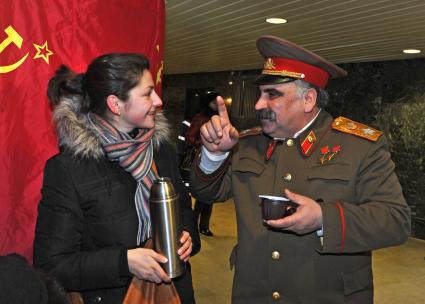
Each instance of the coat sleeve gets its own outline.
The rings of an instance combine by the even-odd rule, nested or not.
[[[232,197],[231,163],[232,157],[232,153],[230,153],[228,157],[218,169],[210,174],[206,174],[199,168],[200,158],[200,154],[196,156],[194,163],[193,161],[190,177],[190,191],[195,198],[205,203],[223,202]]]
[[[106,247],[89,251],[83,251],[81,247],[84,229],[83,220],[83,211],[80,206],[80,202],[69,169],[57,158],[52,158],[47,162],[44,172],[44,177],[42,191],[42,199],[38,207],[38,215],[36,225],[34,245],[34,265],[55,276],[64,286],[68,291],[114,287],[126,285],[129,279],[128,277],[120,277],[119,266],[121,247]]]
[[[322,253],[350,253],[363,252],[390,246],[398,245],[404,242],[410,234],[410,210],[403,196],[401,187],[394,171],[395,167],[390,157],[385,137],[381,137],[376,143],[371,144],[370,148],[359,167],[356,175],[355,188],[356,202],[326,202],[322,204],[324,236]]]

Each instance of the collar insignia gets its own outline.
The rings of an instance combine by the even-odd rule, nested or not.
[[[272,156],[277,144],[278,140],[274,139],[272,139],[268,145],[267,149],[266,150],[266,154],[265,156],[267,162],[271,157]]]
[[[307,136],[301,144],[301,151],[304,156],[310,156],[311,152],[312,152],[312,148],[317,140],[315,133],[311,130],[308,134]]]

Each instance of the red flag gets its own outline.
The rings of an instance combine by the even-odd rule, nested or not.
[[[98,55],[114,52],[135,52],[147,55],[151,63],[151,71],[157,86],[156,91],[161,93],[161,86],[165,13],[164,0],[128,0],[124,1],[86,0],[38,0],[0,1],[0,255],[16,252],[24,255],[31,260],[35,224],[45,161],[57,152],[55,135],[51,121],[51,115],[46,94],[47,82],[61,63],[78,72],[84,72],[88,63]]]

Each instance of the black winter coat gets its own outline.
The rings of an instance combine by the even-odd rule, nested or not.
[[[57,277],[67,291],[78,291],[82,293],[85,304],[94,303],[121,303],[131,280],[131,276],[128,269],[126,250],[136,247],[138,220],[134,202],[136,183],[132,176],[121,168],[118,164],[105,159],[77,158],[72,153],[64,152],[49,159],[46,164],[42,192],[42,199],[39,206],[34,245],[34,264]],[[190,197],[178,173],[176,153],[170,143],[164,142],[154,151],[154,158],[160,177],[170,177],[180,195],[180,201],[182,208],[184,229],[190,233],[193,243],[192,255],[200,251],[200,241],[193,217]],[[183,303],[194,303],[190,266],[188,262],[186,275],[173,280]]]

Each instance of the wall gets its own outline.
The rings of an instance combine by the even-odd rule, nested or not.
[[[396,170],[403,188],[404,194],[412,210],[412,236],[425,239],[425,159],[423,155],[425,148],[425,125],[423,117],[425,110],[425,60],[417,59],[412,60],[363,63],[340,65],[349,72],[347,78],[332,80],[329,86],[330,102],[327,110],[335,116],[343,115],[355,120],[368,124],[384,131],[388,137],[393,159],[396,164]],[[163,89],[164,108],[176,131],[184,117],[186,100],[186,89],[213,87],[225,97],[232,97],[233,101],[228,108],[232,120],[239,130],[259,124],[254,118],[254,105],[257,98],[257,89],[252,83],[259,71],[233,71],[212,73],[171,75],[165,75]]]

